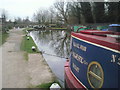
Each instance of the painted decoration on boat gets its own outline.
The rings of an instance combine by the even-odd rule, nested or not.
[[[120,52],[107,48],[104,47],[99,45],[98,47],[96,44],[88,42],[84,40],[78,38],[72,35],[71,51],[70,60],[70,68],[72,73],[76,78],[77,79],[81,82],[88,88],[117,88],[119,87],[118,82],[119,80],[120,82],[119,74],[120,76],[120,70],[119,72],[120,66]]]

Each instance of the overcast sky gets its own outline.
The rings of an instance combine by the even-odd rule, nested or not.
[[[28,16],[31,18],[33,16],[33,12],[34,13],[40,8],[47,8],[51,6],[54,2],[56,0],[0,0],[0,12],[1,14],[1,10],[4,9],[8,12],[8,15],[9,19],[14,19],[14,17],[19,17],[24,18]]]

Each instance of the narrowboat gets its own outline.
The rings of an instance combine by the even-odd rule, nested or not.
[[[71,48],[70,57],[66,62],[64,67],[65,73],[65,87],[70,89],[73,88],[81,88],[87,90],[85,89],[96,88],[120,88],[120,25],[114,24],[112,24],[110,29],[108,31],[92,30],[83,30],[77,33],[76,32],[72,32],[71,35]]]
[[[83,30],[87,30],[91,28],[90,27],[82,26],[74,26],[73,29],[74,32],[78,32]]]

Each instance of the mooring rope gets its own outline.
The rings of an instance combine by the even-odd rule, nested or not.
[[[47,53],[44,51],[39,51],[40,53],[48,55],[57,57],[61,58],[68,59],[68,58],[55,55]],[[61,81],[61,83],[64,83],[64,81],[58,77],[56,76],[57,79]]]
[[[40,53],[48,55],[57,57],[61,58],[68,59],[67,57],[55,55],[47,53],[44,51],[40,51]]]
[[[56,76],[56,78],[62,82],[63,83],[65,82],[63,80]]]

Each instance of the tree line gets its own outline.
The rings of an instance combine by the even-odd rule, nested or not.
[[[1,15],[2,23],[3,27],[1,28],[5,31],[12,28],[13,27],[25,27],[29,25],[42,24],[48,25],[51,24],[56,24],[60,26],[63,25],[67,25],[82,24],[86,24],[103,23],[120,23],[120,2],[106,2],[103,0],[101,1],[103,2],[93,2],[93,0],[87,0],[90,2],[78,2],[79,0],[76,2],[73,0],[69,0],[69,2],[65,2],[64,0],[57,0],[52,6],[47,9],[39,9],[33,14],[32,21],[30,21],[29,17],[24,18],[26,19],[22,19],[19,17],[15,18],[14,21],[9,20],[7,22],[8,14],[6,10],[3,10]],[[111,0],[107,0],[109,1]]]
[[[33,20],[39,23],[40,24],[56,23],[61,24],[77,24],[94,23],[120,23],[120,2],[106,2],[103,0],[102,1],[104,2],[77,2],[73,1],[69,2],[65,2],[64,0],[62,1],[58,1],[53,4],[53,6],[52,6],[48,9],[39,9],[35,14],[34,12],[33,19]]]
[[[0,32],[1,30],[4,34],[5,31],[5,34],[8,30],[13,28],[14,27],[19,28],[17,27],[23,28],[33,24],[35,24],[35,23],[30,21],[29,17],[27,17],[23,19],[22,19],[19,17],[14,18],[14,21],[13,21],[10,19],[8,19],[9,16],[7,11],[4,9],[3,8],[0,16]]]

